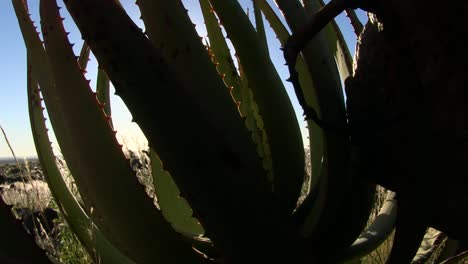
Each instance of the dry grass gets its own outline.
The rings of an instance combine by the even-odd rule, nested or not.
[[[39,226],[35,226],[35,240],[39,247],[46,250],[51,255],[62,263],[69,264],[91,264],[92,262],[86,251],[80,243],[59,212],[59,217],[56,221],[56,231],[52,236],[48,236],[44,231],[42,237],[38,235],[43,228]],[[41,211],[45,208],[49,207],[58,210],[58,206],[52,196],[49,188],[46,182],[38,180],[27,180],[29,181],[15,182],[9,185],[2,185],[3,189],[1,193],[1,198],[8,204],[13,206],[13,208],[28,208],[34,211]],[[20,169],[21,173],[20,178],[27,178],[28,169],[24,168],[28,166],[22,163]]]
[[[41,210],[44,208],[48,207],[52,197],[48,186],[45,182],[37,180],[33,180],[32,182],[25,183],[21,182],[17,182],[7,186],[4,186],[2,196],[5,202],[6,203],[15,207],[20,208],[29,208],[35,210]]]
[[[19,162],[3,128],[0,125],[0,129],[15,161],[17,174],[14,177],[21,180],[7,185],[1,185],[0,197],[5,203],[10,205],[14,208],[28,208],[34,211],[42,212],[44,208],[52,208],[58,211],[58,207],[51,194],[51,192],[46,182],[33,179],[29,163],[26,159],[21,163]],[[57,232],[53,232],[55,237],[50,237],[41,226],[34,226],[35,240],[38,246],[48,252],[52,258],[65,264],[91,264],[92,262],[87,253],[74,234],[64,220],[60,212],[59,217],[56,221]],[[79,197],[78,193],[69,177],[64,178],[72,191]],[[38,168],[34,168],[36,173],[43,174],[40,168],[40,164],[36,164]],[[58,164],[62,171],[69,171],[63,166],[64,164],[59,162]],[[38,236],[41,231],[43,236]]]

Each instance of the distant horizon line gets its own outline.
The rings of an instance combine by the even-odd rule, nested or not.
[[[33,155],[29,156],[20,156],[22,157],[16,156],[16,159],[21,160],[25,159],[29,159],[33,158],[34,159],[38,159],[38,156],[36,155]],[[0,157],[0,160],[15,159],[15,157],[11,156],[2,156],[4,157]]]
[[[25,160],[30,161],[35,161],[39,159],[38,156],[23,156],[19,157],[16,157],[16,160],[21,163],[25,161]],[[0,163],[9,162],[15,162],[15,158],[12,156],[6,156],[4,157],[0,157]]]

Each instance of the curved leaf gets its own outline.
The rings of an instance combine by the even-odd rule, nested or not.
[[[352,75],[353,71],[353,59],[349,50],[349,48],[344,38],[342,33],[335,20],[333,20],[323,29],[326,33],[326,38],[329,43],[331,52],[333,52],[335,59],[340,75],[342,81],[344,81],[347,77]],[[311,1],[312,3],[310,9],[316,12],[325,6],[323,0],[318,0],[316,1]]]
[[[42,27],[47,53],[55,83],[49,91],[48,98],[46,92],[44,97],[47,107],[54,104],[54,110],[61,109],[57,112],[48,111],[64,156],[79,188],[80,193],[88,207],[88,212],[94,211],[92,215],[93,220],[100,229],[110,241],[126,254],[139,263],[152,263],[156,260],[165,261],[192,261],[197,262],[201,260],[192,252],[189,244],[183,242],[181,236],[175,232],[155,208],[153,202],[146,194],[134,175],[117,142],[109,124],[87,82],[83,76],[66,37],[58,12],[55,0],[43,0],[40,7],[42,22]],[[167,251],[167,247],[180,253],[175,256]]]
[[[237,69],[234,64],[231,54],[214,12],[208,0],[199,0],[210,42],[210,50],[214,58],[212,58],[216,65],[218,71],[222,77],[225,85],[231,89],[231,93],[239,105],[239,110],[249,131],[252,133],[251,138],[257,146],[257,152],[262,159],[263,166],[267,171],[267,178],[272,183],[272,173],[271,160],[268,143],[265,138],[266,136],[262,121],[258,113],[258,107],[253,99],[252,92],[250,88],[241,64],[238,59],[239,75]]]
[[[359,175],[352,175],[357,171],[352,167],[349,141],[346,130],[346,120],[345,107],[341,82],[335,59],[325,32],[321,31],[309,42],[302,43],[305,47],[302,53],[312,77],[321,111],[321,118],[324,124],[330,124],[334,129],[325,130],[323,162],[320,191],[323,196],[323,205],[318,204],[312,212],[306,220],[302,230],[316,250],[325,256],[342,251],[352,243],[365,225],[371,207],[373,186],[358,180]],[[294,34],[291,39],[301,38],[308,39],[307,28],[303,28],[306,24],[307,16],[303,7],[297,0],[276,0]]]
[[[165,217],[175,230],[189,237],[195,237],[204,233],[204,231],[198,220],[192,217],[193,211],[186,201],[180,195],[180,191],[169,173],[162,168],[162,164],[156,153],[152,150],[150,150],[151,167],[154,187],[160,209]]]
[[[359,37],[360,33],[362,32],[364,27],[362,23],[359,19],[354,9],[349,8],[345,10],[346,14],[350,20],[350,22],[352,26],[357,37]]]
[[[343,255],[343,260],[347,260],[347,261],[360,258],[370,253],[380,246],[388,237],[392,232],[395,226],[397,214],[397,202],[395,199],[395,193],[389,192],[378,214],[372,223],[361,233],[359,237],[350,247],[346,249]]]
[[[280,201],[283,214],[290,215],[296,206],[303,180],[304,172],[304,153],[301,133],[291,102],[281,81],[268,55],[267,51],[263,49],[257,33],[252,26],[248,18],[237,1],[231,0],[210,0],[230,38],[235,48],[251,88],[261,116],[268,139],[272,159],[274,183],[274,192]]]
[[[322,129],[317,124],[312,121],[308,120],[309,140],[311,163],[312,170],[311,171],[311,179],[309,185],[310,192],[316,192],[316,188],[318,187],[319,180],[321,173],[323,153],[323,143],[324,137]],[[315,109],[320,117],[321,116],[321,112],[311,75],[308,70],[304,60],[302,56],[300,56],[297,61],[296,68],[299,74],[299,81],[303,90],[306,103]],[[257,1],[258,5],[262,11],[283,47],[290,36],[288,31],[269,4],[265,1]]]
[[[45,179],[55,200],[58,204],[63,215],[70,227],[77,236],[95,262],[113,264],[130,264],[134,263],[113,246],[103,235],[92,222],[86,214],[67,186],[56,163],[55,157],[53,153],[45,124],[45,120],[42,113],[43,109],[41,105],[41,100],[37,83],[29,75],[28,80],[28,103],[30,118],[32,132],[37,154],[43,169]],[[28,73],[35,68],[30,65]]]
[[[90,53],[90,49],[86,42],[83,42],[82,49],[81,47],[80,55],[78,58],[78,63],[81,69],[85,71],[87,67],[89,60]]]
[[[256,30],[260,41],[263,46],[263,49],[267,51],[268,53],[268,48],[267,39],[264,26],[262,13],[259,7],[259,2],[262,0],[253,0],[252,2],[254,10],[255,22]]]
[[[109,117],[109,122],[112,127],[113,127],[112,119],[110,118],[111,116],[110,95],[110,82],[105,71],[101,69],[98,69],[97,79],[96,86],[96,97],[98,101],[102,104],[103,110],[106,116]]]
[[[154,149],[162,161],[164,169],[172,175],[182,194],[192,207],[210,238],[226,260],[233,262],[241,262],[246,259],[262,261],[266,256],[270,259],[288,259],[290,255],[295,256],[298,250],[298,238],[290,234],[291,228],[280,214],[264,180],[261,175],[265,173],[261,166],[253,144],[239,114],[232,105],[232,100],[219,79],[221,85],[193,86],[185,77],[178,67],[168,63],[161,53],[131,20],[115,1],[91,0],[67,0],[66,4],[84,37],[116,88],[117,94],[121,96],[150,142],[150,147]],[[188,60],[189,70],[201,66]],[[212,64],[215,77],[219,78]],[[172,0],[164,2],[172,5]],[[249,234],[249,239],[245,239],[245,234]]]

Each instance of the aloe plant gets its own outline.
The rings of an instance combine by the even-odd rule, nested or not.
[[[307,1],[276,1],[289,25],[283,25],[269,2],[262,0],[253,1],[256,25],[252,24],[237,0],[199,0],[208,33],[209,45],[203,45],[181,1],[137,0],[145,26],[145,33],[135,25],[117,0],[70,0],[64,1],[85,42],[77,60],[68,39],[55,0],[40,0],[42,44],[28,15],[25,0],[12,0],[24,38],[30,64],[29,106],[36,148],[53,194],[71,227],[97,263],[207,263],[215,261],[230,263],[259,263],[270,262],[299,263],[319,261],[340,261],[363,256],[379,245],[390,232],[395,221],[395,202],[384,208],[374,225],[363,231],[370,212],[375,185],[362,178],[363,169],[352,158],[355,153],[346,134],[333,129],[322,129],[320,120],[337,127],[346,127],[345,103],[341,83],[352,73],[350,53],[336,24],[331,24],[308,45],[291,68],[297,69],[299,86],[295,91],[305,110],[314,108],[317,117],[309,119],[312,172],[311,191],[300,206],[296,206],[304,179],[304,149],[299,124],[283,83],[270,59],[262,16],[266,18],[282,45],[289,39],[288,26],[295,34],[321,6],[323,2]],[[109,79],[149,141],[151,163],[158,208],[139,183],[115,137],[110,114]],[[83,208],[67,189],[54,162],[41,111],[39,88],[60,147],[83,200]],[[83,74],[91,51],[99,62],[97,95],[93,93]],[[221,28],[226,31],[235,50],[235,58],[229,49]],[[370,231],[377,233],[372,237],[358,237]]]

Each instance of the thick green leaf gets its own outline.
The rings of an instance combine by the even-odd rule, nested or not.
[[[189,237],[195,237],[203,234],[204,231],[198,220],[192,217],[193,212],[187,201],[180,196],[180,191],[169,173],[162,168],[162,164],[156,153],[150,149],[151,168],[154,186],[158,204],[164,216],[175,230]]]
[[[200,88],[194,92],[202,103],[199,107],[222,126],[232,126],[232,120],[228,118],[238,106],[230,95],[230,87],[225,85],[215,66],[212,62],[208,53],[186,12],[184,7],[180,1],[146,0],[138,0],[137,3],[140,8],[142,14],[142,18],[145,23],[146,33],[155,46],[159,48],[167,62],[171,64],[175,70],[182,73],[178,78],[194,87]],[[223,103],[223,107],[219,106]]]
[[[210,42],[210,51],[212,52],[213,58],[219,72],[223,78],[224,83],[231,89],[231,93],[237,102],[240,103],[239,110],[245,121],[245,125],[252,134],[252,139],[257,146],[257,152],[262,159],[264,168],[268,173],[267,178],[272,182],[272,173],[271,160],[268,143],[266,139],[266,133],[263,127],[263,123],[258,113],[258,107],[253,98],[251,89],[250,89],[241,64],[238,59],[239,73],[233,61],[232,56],[220,26],[212,8],[208,0],[200,0],[200,4]]]
[[[308,18],[312,17],[316,12],[317,10],[312,7],[317,3],[318,0],[302,0],[302,5],[303,5],[306,12]]]
[[[329,124],[336,129],[325,130],[324,141],[324,150],[322,176],[324,181],[320,180],[320,190],[324,204],[318,206],[317,210],[312,210],[302,229],[305,235],[309,236],[311,242],[320,253],[326,255],[343,250],[353,242],[365,225],[371,207],[373,186],[352,178],[354,170],[351,166],[349,141],[346,131],[346,115],[340,76],[335,59],[325,32],[321,31],[308,43],[300,43],[306,44],[302,53],[311,74],[321,111],[321,118],[325,124]],[[307,20],[307,16],[303,7],[298,0],[275,0],[279,7],[285,15],[286,20],[293,33],[298,33],[293,37],[308,38],[303,33]]]
[[[271,152],[274,182],[274,192],[281,203],[281,211],[288,216],[296,206],[303,180],[304,172],[304,156],[302,138],[297,120],[291,103],[284,87],[269,57],[268,52],[262,46],[257,33],[251,24],[248,18],[237,1],[231,0],[210,0],[230,38],[235,48],[251,88],[263,122]]]
[[[330,48],[334,55],[335,59],[340,75],[342,82],[348,77],[352,75],[353,71],[352,65],[353,59],[350,52],[342,33],[335,20],[332,20],[324,29],[327,41],[329,42]],[[316,12],[321,9],[325,5],[323,0],[318,0],[316,1],[311,1],[309,9]]]
[[[252,133],[252,140],[256,143],[257,147],[257,152],[262,160],[263,167],[267,172],[267,178],[273,189],[274,180],[272,173],[272,163],[271,152],[268,140],[268,136],[264,128],[264,124],[259,112],[258,106],[255,101],[252,90],[250,89],[248,80],[243,69],[242,64],[238,59],[239,70],[241,83],[241,90],[243,95],[245,107],[248,108],[251,114],[245,117],[246,125]]]
[[[147,32],[150,38],[158,47],[162,47],[163,55],[176,66],[179,71],[184,73],[183,77],[187,82],[196,87],[202,87],[207,91],[212,90],[200,98],[203,106],[207,105],[207,114],[213,111],[216,124],[229,127],[232,120],[220,111],[219,104],[226,99],[226,92],[230,92],[236,104],[225,101],[226,105],[238,106],[238,102],[246,102],[245,107],[252,102],[246,99],[249,92],[242,87],[228,47],[213,12],[207,1],[201,1],[202,11],[206,20],[207,29],[210,39],[210,45],[209,50],[217,68],[213,67],[213,63],[208,58],[208,54],[203,47],[197,34],[181,3],[174,2],[141,0],[137,2],[141,9],[142,17],[146,24]],[[250,109],[242,106],[239,110],[245,110],[241,115],[251,118],[249,114]],[[216,105],[210,103],[210,98],[219,98]],[[184,49],[184,43],[190,43],[190,50]],[[271,172],[271,167],[263,166]],[[177,57],[171,57],[176,51]],[[263,142],[254,142],[263,146]],[[259,153],[262,158],[265,153]],[[194,63],[187,64],[187,60]],[[215,74],[215,68],[219,74]],[[165,25],[170,23],[171,27]],[[193,69],[193,64],[197,66]],[[210,104],[214,107],[209,108]],[[164,14],[171,14],[170,16]]]
[[[328,123],[338,127],[345,127],[345,114],[343,94],[341,86],[341,81],[338,72],[337,66],[333,57],[333,53],[330,49],[330,43],[323,31],[314,37],[302,52],[303,55],[312,77],[317,94],[318,101],[322,111],[322,119]],[[289,1],[287,0],[276,0],[276,2],[285,15],[286,20],[293,33],[302,29],[306,24],[307,18],[304,9],[298,0]]]
[[[98,69],[96,88],[96,96],[98,101],[102,104],[103,110],[106,115],[106,116],[111,117],[110,93],[110,82],[105,71],[101,69]],[[108,119],[111,126],[113,126],[112,121],[112,119]]]
[[[113,246],[103,235],[92,222],[68,188],[56,163],[56,160],[51,147],[42,111],[41,101],[38,84],[29,75],[28,80],[28,103],[30,118],[32,132],[37,154],[42,166],[46,182],[47,182],[52,194],[69,226],[77,236],[95,262],[114,264],[129,264],[134,263]],[[29,64],[29,69],[28,73],[35,68]]]
[[[263,45],[263,49],[267,51],[268,53],[268,48],[267,39],[264,26],[262,13],[259,7],[259,2],[263,1],[261,0],[254,0],[253,3],[254,12],[256,29],[257,32],[262,45]]]
[[[78,58],[78,63],[80,67],[85,72],[89,61],[90,51],[90,49],[86,42],[83,42],[82,48],[80,52],[80,56]]]
[[[255,261],[279,259],[285,261],[291,257],[299,256],[298,238],[290,233],[291,228],[280,214],[266,183],[261,175],[265,173],[260,164],[253,144],[239,114],[220,79],[218,86],[208,82],[205,86],[197,86],[193,85],[186,72],[180,72],[182,65],[168,64],[162,54],[131,20],[115,1],[91,0],[67,0],[66,5],[76,22],[84,38],[91,47],[93,52],[115,86],[117,92],[122,98],[147,137],[151,146],[155,150],[162,161],[164,169],[172,175],[182,194],[188,200],[206,231],[227,262],[239,263],[249,259]],[[187,70],[196,70],[206,67],[196,61],[183,61],[190,66]],[[179,56],[196,48],[189,46],[180,53],[173,53],[172,62]],[[206,69],[219,78],[213,66],[207,57],[210,67]],[[173,4],[171,0],[164,4]],[[175,18],[169,21],[180,21]],[[179,27],[170,29],[183,29]]]
[[[181,243],[181,238],[170,226],[157,211],[132,172],[123,154],[105,117],[81,72],[66,38],[54,1],[41,1],[41,9],[42,25],[56,84],[46,78],[51,75],[47,58],[30,20],[25,11],[17,4],[18,18],[33,65],[40,65],[37,76],[62,152],[78,185],[83,198],[87,203],[89,213],[93,207],[93,219],[110,240],[121,250],[141,263],[151,263],[156,259],[177,261],[172,254],[167,254],[167,248],[172,248],[179,251],[178,258],[182,259],[199,260],[191,251],[189,244]],[[138,203],[138,207],[132,206]],[[158,240],[153,239],[157,236]]]
[[[269,143],[268,135],[263,122],[258,105],[255,101],[252,89],[250,89],[248,80],[242,67],[243,78],[242,79],[244,88],[242,89],[247,91],[248,97],[246,100],[250,100],[249,104],[253,110],[253,115],[256,121],[258,134],[259,133],[263,151],[263,162],[264,168],[268,170],[268,178],[273,184],[273,191],[274,189],[274,177],[272,169],[272,162],[271,149]],[[260,0],[254,0],[252,2],[254,10],[255,22],[256,30],[261,44],[264,50],[268,52],[268,47],[267,38],[264,26],[262,13],[259,7],[258,7]],[[238,61],[241,68],[242,66],[242,62]]]
[[[369,254],[377,248],[387,239],[394,229],[397,215],[397,202],[395,199],[395,193],[389,192],[383,205],[373,222],[361,233],[359,237],[350,247],[346,249],[343,255],[343,260],[348,260],[357,259]]]
[[[239,110],[240,110],[242,116],[248,116],[248,111],[243,104],[245,97],[242,93],[240,87],[240,78],[235,65],[225,38],[222,32],[220,25],[208,0],[199,0],[200,5],[209,39],[209,48],[210,54],[218,72],[221,76],[226,86],[230,90],[232,95],[236,102],[240,102]]]
[[[354,9],[349,8],[345,10],[346,14],[350,20],[350,22],[353,27],[355,33],[358,38],[361,32],[362,32],[364,27],[362,23],[359,19]]]
[[[310,192],[314,192],[316,190],[321,172],[323,153],[323,143],[324,137],[322,129],[317,124],[312,121],[308,120],[309,140],[310,153],[312,170],[311,173]],[[316,93],[310,72],[309,71],[302,56],[300,56],[297,61],[296,68],[299,74],[299,79],[305,99],[306,103],[314,108],[320,117],[321,115],[320,106],[319,106]],[[262,11],[281,44],[284,45],[290,36],[288,31],[267,1],[257,1],[258,5]],[[317,206],[320,205],[316,203]]]
[[[110,84],[109,80],[106,74],[102,69],[98,69],[97,79],[96,86],[96,96],[98,101],[102,104],[103,108],[105,114],[110,117],[111,115],[110,100],[110,96],[109,92]],[[90,52],[91,50],[89,46],[86,42],[83,42],[82,48],[80,54],[78,58],[78,63],[80,67],[83,71],[86,71],[87,65],[89,61]],[[109,121],[112,126],[112,120],[110,119]]]

